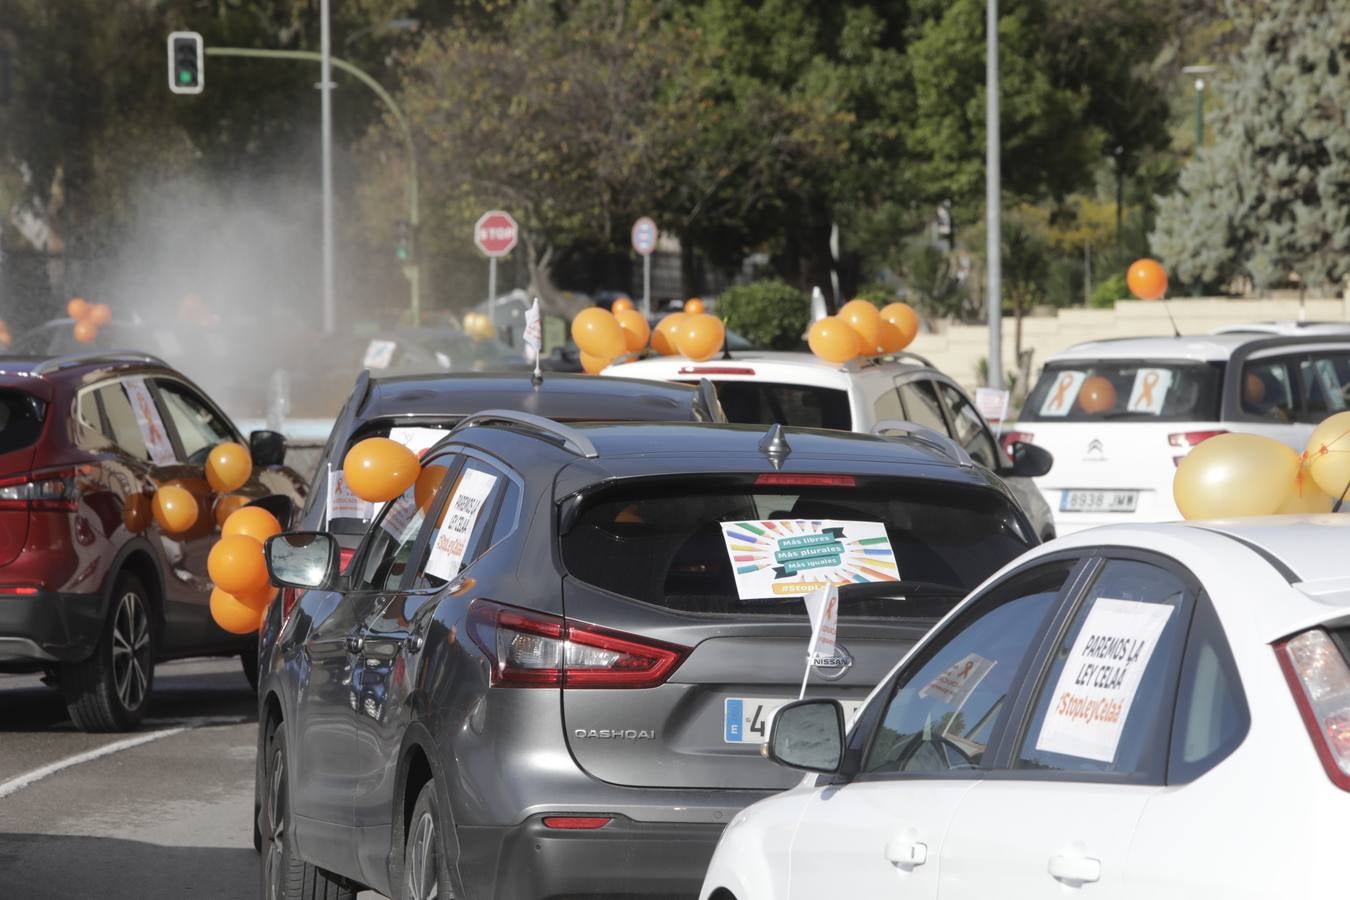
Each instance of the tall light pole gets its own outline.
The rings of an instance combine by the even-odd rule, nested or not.
[[[320,79],[321,101],[322,189],[322,238],[323,246],[322,275],[323,305],[322,324],[324,333],[330,334],[335,330],[334,265],[333,185],[332,164],[332,115],[331,94],[333,87],[331,67],[330,24],[329,0],[320,0],[321,27],[321,74]]]
[[[1196,138],[1196,148],[1197,152],[1204,144],[1205,135],[1204,126],[1204,110],[1206,83],[1203,76],[1213,73],[1216,69],[1210,65],[1193,65],[1183,67],[1182,73],[1195,76],[1194,85],[1196,93],[1195,116]]]
[[[987,0],[986,81],[986,227],[987,233],[986,266],[987,315],[989,332],[988,377],[989,388],[1001,389],[1003,385],[1001,333],[1001,183],[1000,156],[998,42],[998,11],[997,0]]]

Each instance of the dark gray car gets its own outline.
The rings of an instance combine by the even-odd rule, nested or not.
[[[284,621],[266,624],[260,743],[265,885],[271,897],[339,896],[362,885],[403,897],[517,898],[694,895],[721,830],[740,808],[795,781],[761,757],[760,746],[774,708],[798,696],[810,626],[799,594],[745,600],[737,578],[750,569],[731,556],[725,525],[771,531],[834,523],[882,535],[903,580],[842,587],[838,650],[809,674],[806,694],[860,702],[900,654],[963,594],[1037,540],[1026,518],[998,479],[934,442],[807,430],[671,423],[568,426],[516,412],[488,412],[466,419],[425,457],[424,471],[443,466],[436,498],[409,493],[385,506],[342,575],[335,538],[319,532],[282,534],[267,545],[274,580],[304,590]]]

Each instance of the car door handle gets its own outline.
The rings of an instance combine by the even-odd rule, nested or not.
[[[354,654],[360,654],[364,647],[364,638],[359,635],[349,635],[346,639],[345,644],[347,651]]]
[[[1050,858],[1048,866],[1048,873],[1057,880],[1074,885],[1096,882],[1101,878],[1101,864],[1099,859],[1083,856],[1056,855]]]
[[[897,867],[911,868],[925,864],[927,857],[927,847],[924,843],[901,836],[894,838],[886,845],[885,852],[886,859]]]

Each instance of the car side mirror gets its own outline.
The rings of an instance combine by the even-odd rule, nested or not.
[[[250,433],[249,439],[251,458],[254,465],[263,467],[274,466],[279,466],[284,463],[286,452],[286,441],[284,436],[279,432],[267,430],[257,430]]]
[[[264,545],[267,568],[271,582],[276,586],[306,589],[331,589],[339,577],[339,552],[337,540],[330,534],[323,532],[283,532],[269,538]]]
[[[843,754],[845,731],[843,709],[838,701],[831,699],[806,699],[787,704],[779,710],[772,723],[765,754],[771,761],[790,768],[813,772],[833,773],[839,770]]]
[[[272,494],[249,501],[246,505],[264,509],[275,517],[283,529],[289,529],[294,511],[294,502],[289,496],[282,494]]]
[[[1012,461],[1010,467],[1005,470],[1005,474],[1018,477],[1041,477],[1049,473],[1053,466],[1053,455],[1043,447],[1021,441],[1014,441],[1008,449]]]

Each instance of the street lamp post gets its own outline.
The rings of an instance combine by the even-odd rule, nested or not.
[[[322,325],[324,334],[330,334],[335,330],[336,320],[334,289],[334,233],[333,210],[332,137],[332,113],[331,92],[333,87],[331,65],[329,0],[320,0],[321,58],[320,90],[321,94],[322,196],[323,284],[323,306]]]
[[[987,311],[989,334],[988,369],[988,387],[999,389],[1003,387],[1001,333],[1001,194],[998,49],[998,11],[997,0],[987,0],[986,71],[986,219],[987,241],[986,247]]]
[[[1195,76],[1194,86],[1196,94],[1195,113],[1196,145],[1197,152],[1205,144],[1204,113],[1206,83],[1203,76],[1210,74],[1215,71],[1215,67],[1208,65],[1193,65],[1183,67],[1182,73]]]

